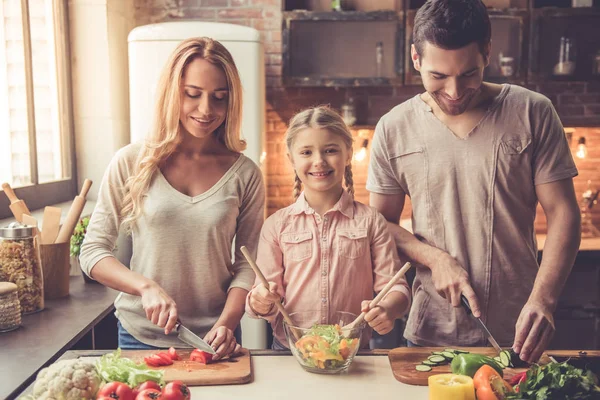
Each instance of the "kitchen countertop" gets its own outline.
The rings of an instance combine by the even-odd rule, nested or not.
[[[46,300],[45,309],[39,312],[22,317],[22,326],[15,331],[0,333],[0,399],[12,399],[22,390],[34,380],[37,373],[40,369],[52,363],[94,327],[101,320],[115,309],[113,304],[118,292],[98,284],[86,284],[81,276],[71,276],[70,281],[70,295],[60,299]]]
[[[282,400],[329,400],[333,399],[354,400],[370,400],[394,398],[416,400],[426,400],[430,397],[428,387],[407,385],[400,382],[394,378],[386,350],[360,351],[346,373],[335,375],[324,375],[311,373],[304,371],[290,353],[267,350],[251,350],[253,379],[250,383],[239,385],[203,386],[190,387],[192,399],[229,400],[233,399]],[[84,356],[96,356],[105,352],[85,351],[68,351],[60,359],[66,359]],[[30,392],[33,387],[29,387],[26,392]]]

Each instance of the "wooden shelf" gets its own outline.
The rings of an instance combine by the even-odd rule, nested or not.
[[[287,86],[300,87],[366,87],[389,86],[402,86],[402,82],[401,78],[394,79],[386,78],[363,78],[317,77],[309,77],[288,76],[284,78],[284,84]]]
[[[393,10],[371,11],[367,12],[359,11],[331,11],[327,12],[321,11],[316,11],[296,10],[294,11],[287,11],[282,13],[284,21],[298,20],[305,21],[392,21],[397,20],[402,17],[402,12],[392,11]]]

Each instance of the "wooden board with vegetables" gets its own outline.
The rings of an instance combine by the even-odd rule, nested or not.
[[[250,352],[246,349],[242,349],[241,353],[231,358],[227,358],[206,364],[202,362],[189,360],[193,349],[177,349],[180,360],[174,360],[172,364],[154,367],[150,366],[151,369],[164,371],[164,380],[168,382],[179,380],[190,386],[222,385],[241,384],[250,382],[252,378]],[[122,350],[122,356],[129,358],[136,362],[144,362],[147,357],[158,354],[160,350]]]

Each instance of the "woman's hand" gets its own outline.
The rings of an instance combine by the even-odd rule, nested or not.
[[[241,347],[237,342],[232,330],[224,326],[214,326],[203,339],[214,348],[217,354],[213,356],[212,360],[217,360],[231,354],[237,353]]]
[[[141,291],[141,298],[142,306],[148,319],[154,324],[164,329],[165,335],[168,335],[174,328],[178,319],[178,314],[177,307],[173,299],[157,284],[154,282]]]
[[[395,316],[391,315],[385,307],[381,303],[371,309],[369,308],[370,300],[364,300],[361,304],[361,312],[366,312],[365,318],[365,322],[379,334],[384,335],[390,332],[394,327]]]
[[[276,301],[280,300],[280,297],[277,293],[277,284],[273,282],[269,282],[269,290],[262,284],[258,285],[252,290],[249,301],[250,308],[259,316],[265,316],[271,312]]]

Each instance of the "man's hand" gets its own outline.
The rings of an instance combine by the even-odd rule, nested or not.
[[[549,344],[555,332],[555,327],[552,312],[549,307],[545,306],[540,302],[530,300],[523,307],[516,324],[516,334],[513,349],[520,357],[524,361],[531,363],[538,361],[538,360]]]
[[[461,293],[465,296],[469,302],[473,315],[478,318],[481,316],[480,308],[477,297],[470,284],[468,274],[456,260],[447,253],[443,252],[435,258],[434,265],[429,266],[432,274],[432,280],[437,293],[444,298],[455,307],[461,307]]]

